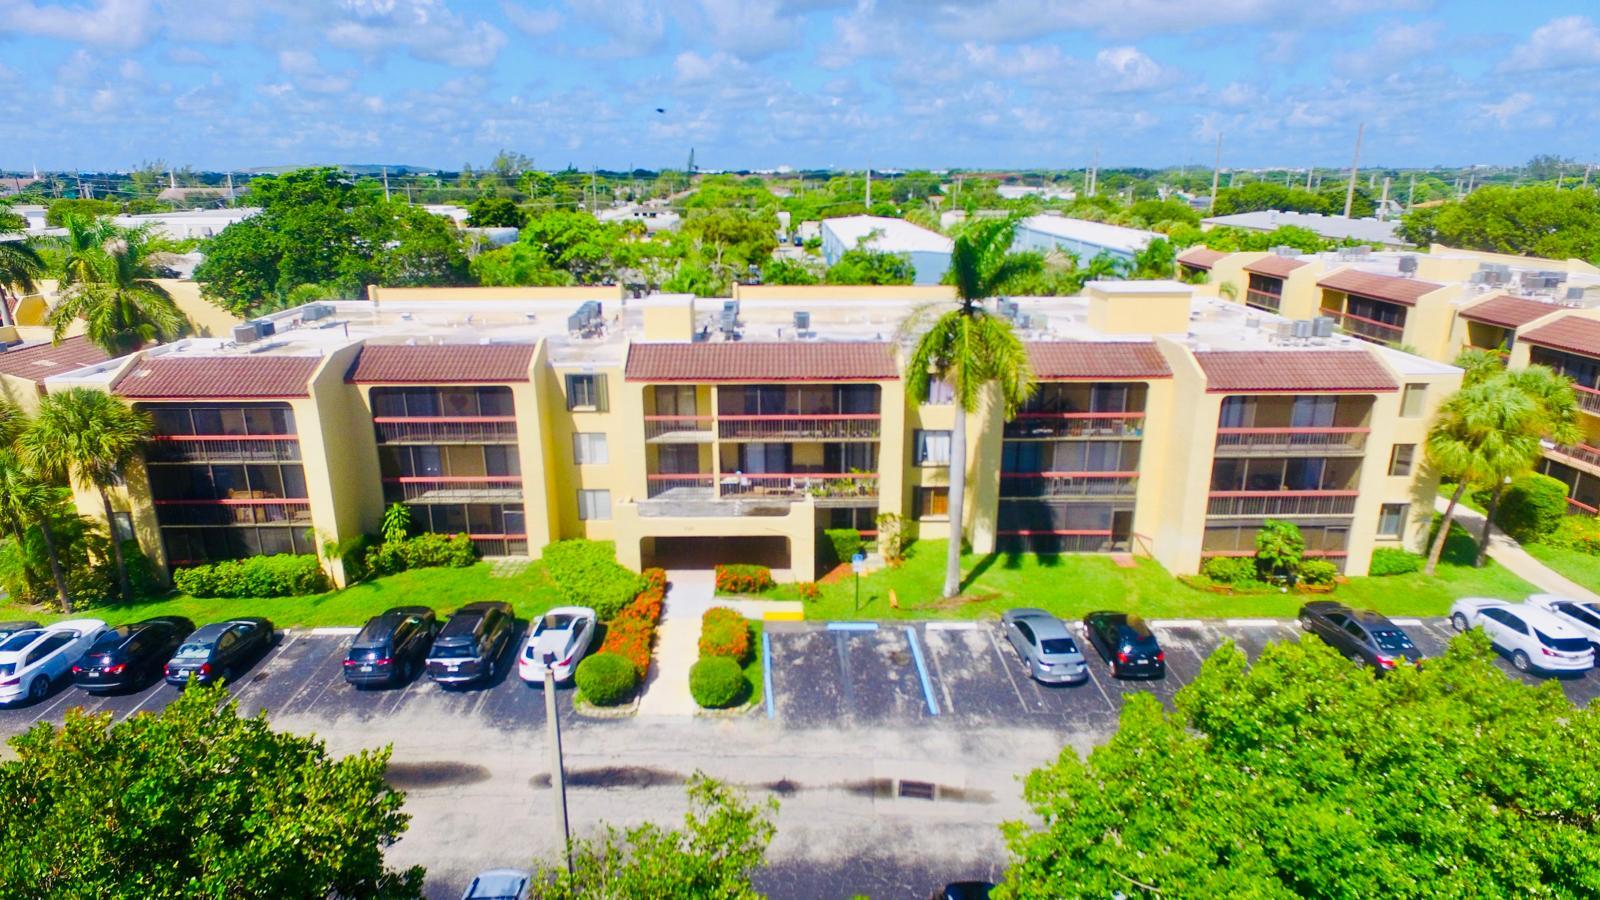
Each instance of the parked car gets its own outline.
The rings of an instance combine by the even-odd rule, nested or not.
[[[461,900],[526,900],[530,895],[532,879],[532,873],[523,870],[506,868],[484,871],[475,876],[463,895]]]
[[[106,631],[106,622],[96,619],[78,619],[59,622],[40,628],[26,629],[16,632],[0,643],[0,703],[11,703],[21,700],[36,702],[47,696],[53,685],[70,679],[72,664]]]
[[[1120,678],[1138,677],[1161,678],[1165,676],[1165,655],[1152,631],[1141,616],[1111,611],[1098,611],[1087,614],[1083,621],[1085,633],[1089,641],[1108,664],[1114,676]]]
[[[1005,611],[1002,616],[1002,628],[1008,640],[1029,670],[1031,677],[1043,683],[1081,683],[1089,678],[1086,661],[1063,622],[1058,618],[1041,609],[1020,608]]]
[[[492,680],[498,672],[499,658],[512,637],[515,626],[514,612],[509,603],[495,601],[470,603],[456,611],[437,635],[427,656],[426,665],[429,677],[443,685],[470,683],[479,680]]]
[[[1509,654],[1513,664],[1519,671],[1582,672],[1594,667],[1595,651],[1585,636],[1555,613],[1535,605],[1510,603],[1494,599],[1462,598],[1451,605],[1450,618],[1454,629],[1463,632],[1473,627],[1481,627],[1494,646]]]
[[[37,621],[8,621],[6,622],[0,622],[0,642],[2,642],[17,632],[32,629],[38,629],[42,626]]]
[[[185,618],[175,616],[154,618],[113,628],[103,632],[71,669],[74,682],[78,687],[91,691],[109,691],[142,686],[163,674],[165,665],[195,628],[193,622]]]
[[[1387,618],[1373,610],[1356,610],[1336,601],[1316,601],[1303,605],[1299,613],[1299,623],[1303,629],[1317,636],[1345,656],[1367,664],[1381,671],[1392,669],[1399,664],[1417,664],[1423,656],[1407,634]]]
[[[519,676],[526,681],[536,683],[543,682],[547,668],[552,669],[556,682],[563,682],[572,676],[577,664],[590,648],[596,629],[596,612],[588,607],[558,607],[547,612],[531,629],[519,655]]]
[[[219,680],[230,681],[271,647],[275,629],[271,621],[257,617],[246,617],[205,625],[185,639],[164,669],[166,683],[182,687],[192,683],[206,684]]]
[[[934,895],[933,900],[988,900],[995,886],[993,883],[984,881],[961,881],[947,884],[940,892]]]
[[[1550,611],[1584,636],[1596,650],[1600,653],[1600,604],[1592,602],[1578,601],[1558,595],[1550,594],[1534,594],[1526,601],[1530,604]]]
[[[354,639],[343,665],[344,677],[347,683],[357,686],[407,684],[422,670],[434,638],[441,626],[433,609],[422,606],[406,606],[389,609],[370,619]]]

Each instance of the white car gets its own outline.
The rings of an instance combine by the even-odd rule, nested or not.
[[[1527,603],[1550,611],[1589,640],[1592,645],[1600,649],[1600,603],[1585,601],[1579,601],[1556,594],[1534,594],[1528,598]]]
[[[1478,598],[1464,598],[1452,604],[1450,618],[1455,630],[1463,632],[1473,627],[1481,627],[1493,645],[1510,654],[1512,663],[1519,671],[1582,672],[1594,667],[1595,653],[1587,637],[1550,610],[1529,604],[1514,604],[1498,600]]]
[[[591,646],[596,629],[596,612],[588,607],[557,607],[544,614],[533,626],[518,656],[518,674],[524,680],[531,683],[543,683],[547,667],[552,670],[556,681],[563,682],[571,677],[578,663]]]
[[[531,873],[523,870],[506,868],[485,871],[477,874],[463,895],[462,900],[525,900],[529,897],[533,878]]]
[[[0,703],[13,703],[23,699],[36,703],[49,694],[52,685],[70,683],[72,666],[107,629],[106,622],[96,619],[76,619],[55,623],[44,627],[16,632],[0,643]]]

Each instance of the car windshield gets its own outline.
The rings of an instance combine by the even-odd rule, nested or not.
[[[469,641],[461,643],[436,643],[430,655],[434,658],[441,659],[466,659],[473,658],[476,654],[475,649]]]
[[[1589,649],[1590,645],[1587,639],[1579,637],[1553,637],[1536,630],[1540,641],[1546,646],[1557,651],[1573,653],[1580,652]]]
[[[9,676],[15,671],[15,665],[11,663],[0,663],[0,677]]]
[[[176,659],[188,659],[205,658],[209,656],[211,651],[211,645],[203,643],[186,643],[181,645],[174,657]]]
[[[1397,630],[1374,631],[1373,636],[1377,646],[1381,649],[1393,652],[1401,652],[1415,650],[1414,645],[1405,633]]]
[[[1078,649],[1072,639],[1068,638],[1046,639],[1040,642],[1040,647],[1043,654],[1048,655],[1064,655],[1077,653]]]
[[[0,646],[0,652],[15,652],[27,648],[43,631],[31,629],[15,633]]]
[[[89,651],[93,653],[101,653],[116,649],[125,641],[131,632],[127,626],[123,626],[102,634],[95,642]]]

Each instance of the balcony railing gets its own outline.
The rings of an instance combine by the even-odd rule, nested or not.
[[[1600,515],[1600,509],[1577,500],[1575,498],[1568,497],[1566,501],[1569,508],[1568,513],[1575,514]]]
[[[1363,452],[1369,428],[1325,428],[1219,428],[1216,446],[1219,455],[1266,454],[1300,451],[1326,452]]]
[[[378,443],[393,444],[512,444],[518,439],[515,416],[490,416],[486,417],[373,417]]]
[[[876,414],[833,414],[829,415],[725,415],[717,417],[718,436],[724,440],[747,441],[823,441],[878,440],[880,433],[880,416]]]
[[[1600,415],[1600,389],[1593,388],[1578,384],[1574,384],[1574,388],[1577,395],[1578,405],[1581,410],[1596,415]]]
[[[528,552],[527,534],[468,534],[469,539],[477,550],[480,556],[486,557],[509,556],[526,556]]]
[[[687,440],[705,440],[711,438],[713,418],[708,415],[646,415],[644,419],[646,440],[668,439]]]
[[[1035,439],[1048,439],[1102,437],[1125,438],[1142,436],[1145,412],[1141,411],[1117,412],[1026,412],[1017,414],[1014,419],[1005,424],[1004,436],[1008,438]]]
[[[1127,543],[1114,541],[1112,530],[1013,529],[996,531],[997,536],[1005,543],[1024,542],[1031,551],[1042,553],[1095,553],[1112,551]]]
[[[1600,468],[1600,449],[1586,444],[1576,445],[1554,445],[1550,447],[1550,451],[1569,460],[1583,463],[1596,468]]]
[[[692,474],[647,474],[647,498],[652,499],[712,499],[715,477],[712,473],[694,473]]]
[[[1065,497],[1131,497],[1137,494],[1137,472],[1016,472],[1002,473],[1002,487],[1001,494],[1002,498]]]
[[[1402,343],[1404,335],[1404,326],[1386,323],[1334,309],[1324,308],[1321,312],[1337,319],[1343,331],[1353,336],[1374,342],[1387,345]]]
[[[460,503],[475,502],[522,503],[522,478],[517,476],[407,476],[383,479],[387,500],[398,499],[405,502],[438,503]]]
[[[877,473],[785,473],[781,474],[724,474],[718,477],[718,495],[722,498],[797,498],[809,495],[819,500],[866,499],[876,497],[878,478]]]
[[[293,462],[301,459],[297,437],[293,435],[266,435],[252,436],[230,435],[155,435],[149,438],[145,453],[147,462]]]
[[[1215,491],[1208,494],[1207,516],[1347,516],[1353,514],[1357,496],[1357,491]]]
[[[159,521],[162,526],[183,525],[212,526],[255,525],[302,525],[312,522],[308,499],[280,498],[249,498],[216,500],[194,499],[153,500]]]
[[[1279,311],[1281,304],[1281,296],[1259,291],[1247,290],[1245,294],[1245,303],[1249,306],[1275,313]]]

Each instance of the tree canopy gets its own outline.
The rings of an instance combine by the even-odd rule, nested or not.
[[[1403,217],[1398,232],[1405,240],[1420,245],[1438,243],[1458,248],[1559,259],[1574,258],[1600,263],[1600,193],[1590,190],[1558,190],[1552,186],[1507,187],[1490,185],[1475,191],[1459,201],[1446,201],[1442,205],[1412,210]]]
[[[1255,211],[1273,210],[1343,215],[1347,184],[1343,180],[1326,184],[1318,191],[1265,181],[1253,181],[1241,186],[1219,189],[1213,215],[1226,215]],[[1358,218],[1371,217],[1376,209],[1376,204],[1364,187],[1358,185],[1352,205],[1351,216]]]
[[[862,247],[845,251],[834,265],[828,267],[824,275],[824,283],[835,285],[908,285],[914,283],[915,269],[908,254],[897,254],[876,251]]]

